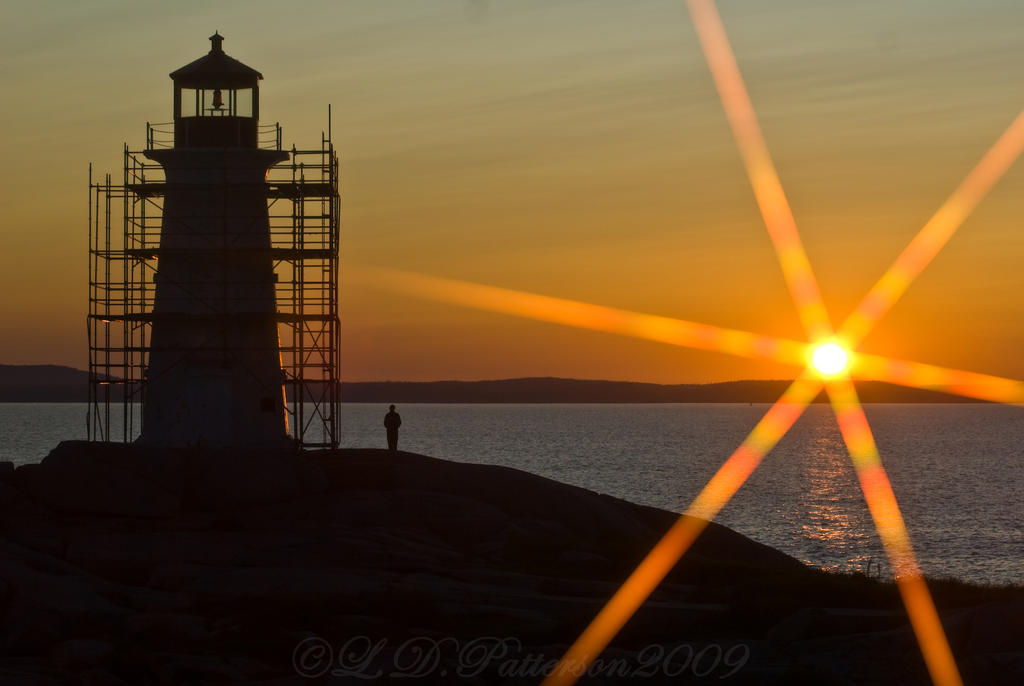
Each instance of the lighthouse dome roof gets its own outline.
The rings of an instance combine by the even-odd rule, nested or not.
[[[170,77],[180,86],[187,88],[226,87],[242,88],[255,86],[257,81],[263,78],[261,73],[224,53],[222,47],[223,37],[216,33],[208,39],[211,41],[211,49],[208,54],[170,73]]]

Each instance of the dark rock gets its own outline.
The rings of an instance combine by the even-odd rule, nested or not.
[[[0,577],[0,617],[5,615],[14,593],[14,589],[11,583]]]
[[[37,512],[40,510],[39,506],[27,496],[24,492],[8,482],[0,480],[0,511],[24,513]]]
[[[189,455],[187,494],[189,504],[203,510],[221,511],[286,501],[325,490],[327,486],[326,477],[319,465],[294,452],[266,451],[242,451],[226,450],[207,454],[199,453]]]
[[[962,675],[966,684],[986,684],[998,685],[1014,683],[1019,685],[1022,681],[1019,675],[1024,675],[1024,651],[1018,650],[1014,652],[998,653],[989,653],[978,655],[971,655],[961,667]]]
[[[969,652],[975,654],[1010,653],[1020,653],[1024,644],[1024,598],[1009,605],[991,604],[973,609],[968,616],[966,646]]]
[[[0,481],[5,481],[10,479],[13,477],[15,470],[13,462],[9,461],[0,461]]]
[[[388,644],[378,661],[386,668],[403,642],[419,637],[464,646],[477,637],[512,636],[523,643],[522,653],[558,658],[678,516],[505,468],[454,463],[402,452],[347,450],[312,453],[155,453],[136,447],[63,444],[41,465],[20,467],[5,485],[46,503],[52,510],[4,510],[0,519],[0,683],[134,684],[139,683],[304,683],[292,666],[292,653],[302,637],[323,636],[337,650],[355,636]],[[713,523],[625,627],[606,655],[634,659],[647,645],[671,650],[678,645],[753,646],[749,661],[727,683],[925,683],[927,675],[894,587],[822,573]],[[975,589],[987,606],[968,607],[969,588],[958,591],[959,612],[942,614],[969,682],[1020,681],[1021,594],[1015,590]],[[458,683],[538,683],[538,679],[514,682],[489,672]],[[658,677],[621,683],[688,683],[697,677],[685,671],[677,678]],[[620,683],[612,676],[598,675],[594,683]],[[130,485],[138,490],[127,496],[116,491]],[[92,495],[74,494],[85,487],[99,489]],[[442,666],[456,667],[449,653]]]
[[[23,465],[16,470],[13,478],[37,501],[58,512],[139,517],[166,518],[179,513],[183,507],[222,511],[293,500],[301,496],[322,492],[328,488],[328,480],[320,464],[293,450],[255,451],[230,450],[210,451],[167,450],[129,444],[64,441],[38,465]]]
[[[512,556],[555,557],[565,548],[561,541],[571,539],[577,547],[634,559],[637,552],[643,551],[679,518],[676,514],[631,503],[503,466],[457,463],[399,451],[362,449],[319,452],[329,482],[335,489],[362,489],[371,485],[402,499],[387,511],[405,520],[423,513],[422,504],[414,500],[422,493],[425,506],[437,505],[444,494],[454,496],[465,502],[457,509],[446,506],[453,530],[445,535],[460,537],[460,547],[476,528],[489,546],[491,539],[489,526],[513,524],[532,529],[527,539],[517,539],[522,546],[510,552]],[[801,562],[712,522],[693,546],[693,553],[722,560],[759,565],[784,566],[794,570],[802,569]],[[447,525],[443,517],[430,512],[429,519]],[[485,513],[494,513],[490,524],[483,520]],[[464,512],[466,504],[480,512]]]
[[[265,662],[257,659],[235,656],[231,656],[227,661],[230,666],[242,673],[246,676],[246,681],[252,684],[251,678],[268,673],[273,673],[274,670]]]
[[[34,570],[56,575],[74,576],[82,574],[80,569],[60,558],[60,552],[63,548],[62,539],[53,532],[48,535],[37,529],[32,528],[29,522],[22,520],[18,530],[9,534],[6,538],[0,538],[0,559],[13,562],[30,567]]]
[[[129,682],[119,678],[108,671],[104,669],[96,668],[91,668],[80,671],[77,675],[79,683],[83,686],[130,686]]]
[[[230,664],[227,660],[222,657],[171,653],[157,653],[152,656],[154,670],[160,679],[160,683],[177,684],[191,683],[199,684],[233,682],[242,682],[245,676],[243,672]]]
[[[815,629],[822,621],[825,615],[824,611],[819,608],[803,608],[786,617],[768,631],[766,637],[773,645],[784,646],[793,642],[813,637]]]
[[[155,562],[151,552],[153,540],[139,534],[88,534],[77,536],[67,543],[64,555],[68,561],[106,579],[123,583],[142,583],[149,577],[150,570]]]
[[[129,617],[125,622],[124,629],[135,638],[150,640],[159,645],[168,646],[183,644],[190,644],[204,640],[211,636],[206,620],[199,616],[180,613],[148,613]]]
[[[852,686],[850,681],[831,667],[825,666],[792,665],[782,674],[777,683],[781,686]]]
[[[311,607],[353,603],[382,595],[387,589],[385,575],[379,575],[374,578],[348,573],[342,570],[324,570],[282,567],[278,568],[234,568],[210,570],[184,588],[187,592],[208,602],[226,603],[235,606],[256,603]]]
[[[94,639],[74,639],[62,642],[54,646],[50,653],[51,658],[57,666],[63,669],[75,671],[88,667],[94,667],[101,664],[109,658],[114,652],[114,646],[107,641]]]
[[[559,554],[557,560],[558,564],[570,567],[593,570],[596,569],[606,569],[609,564],[609,560],[605,557],[599,554],[576,550],[566,550]]]
[[[143,455],[131,445],[66,441],[59,444],[39,465],[23,465],[16,470],[15,477],[30,495],[54,511],[72,513],[87,513],[136,517],[169,517],[180,510],[184,474],[181,458],[168,451],[152,450]]]
[[[172,591],[177,591],[182,589],[186,586],[195,582],[203,576],[210,573],[216,569],[208,565],[185,563],[169,563],[157,565],[153,570],[145,585],[150,588]]]
[[[266,548],[288,548],[280,543],[280,537],[272,534],[238,531],[145,533],[141,532],[90,532],[76,534],[67,542],[64,555],[68,561],[105,578],[131,584],[145,584],[153,575],[154,570],[163,565],[191,564],[214,565],[229,565],[235,563],[253,563],[254,552]],[[284,537],[288,543],[294,543],[294,537]]]
[[[57,576],[11,561],[0,561],[0,577],[10,586],[10,595],[4,622],[0,629],[0,643],[9,654],[38,654],[47,652],[51,646],[66,636],[63,632],[72,631],[83,637],[94,636],[112,630],[127,611],[104,597],[97,586],[103,586],[81,576]]]
[[[0,664],[0,683],[4,686],[66,686],[66,681],[57,674],[50,674],[52,668],[48,660],[46,662],[40,661],[36,664],[24,664],[17,668],[9,668]]]

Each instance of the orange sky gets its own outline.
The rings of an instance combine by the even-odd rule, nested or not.
[[[800,327],[682,1],[434,0],[425,2],[324,2],[283,13],[281,3],[178,3],[164,7],[124,2],[16,2],[0,31],[5,163],[0,169],[0,290],[0,363],[86,364],[86,165],[120,175],[121,144],[142,145],[145,122],[170,119],[170,72],[204,53],[214,29],[226,36],[225,51],[263,72],[262,120],[282,122],[286,141],[315,145],[332,102],[335,138],[342,158],[342,375],[346,380],[476,378],[544,375],[678,382],[788,376],[788,368],[424,302],[368,290],[346,267],[385,265],[788,337],[800,338]],[[833,320],[838,323],[1024,105],[1023,6],[1012,0],[881,2],[723,0],[719,6]],[[1024,170],[1016,166],[863,346],[874,352],[1023,379],[1024,233],[1020,229]]]

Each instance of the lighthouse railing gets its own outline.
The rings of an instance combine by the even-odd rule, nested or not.
[[[170,148],[174,147],[174,122],[151,123],[146,122],[146,149],[151,150],[161,148]]]
[[[175,137],[174,122],[146,123],[146,150],[163,149],[175,148]],[[259,125],[257,129],[257,148],[271,150],[282,150],[282,128],[279,121],[267,124]]]
[[[280,124],[276,122],[275,123],[262,125],[258,126],[257,133],[258,147],[262,149],[277,150],[282,150],[282,130]]]

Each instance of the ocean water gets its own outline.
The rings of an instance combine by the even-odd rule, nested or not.
[[[503,405],[408,404],[397,407],[403,418],[399,448],[458,461],[505,465],[643,504],[681,512],[768,409],[756,404]],[[923,570],[930,575],[997,583],[1024,583],[1024,409],[998,405],[954,404],[950,405],[867,405],[866,410]],[[815,566],[885,575],[890,571],[830,408],[818,404],[809,409],[722,512],[716,521]],[[0,404],[0,458],[20,463],[40,461],[59,440],[85,436],[85,406],[80,404]],[[343,447],[386,447],[382,404],[343,404],[342,409]]]

